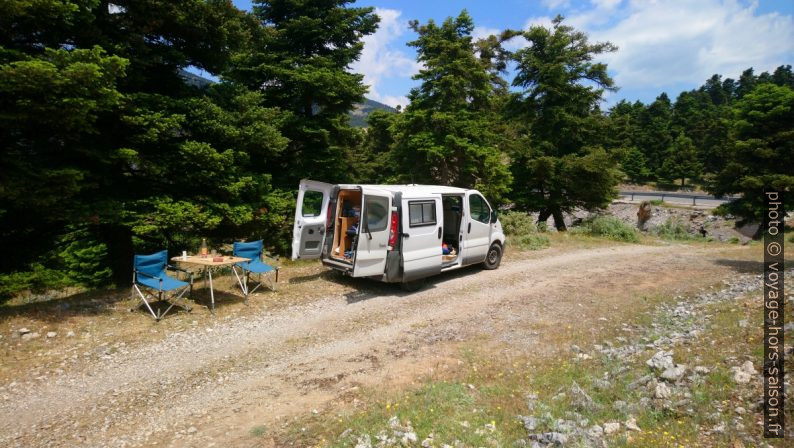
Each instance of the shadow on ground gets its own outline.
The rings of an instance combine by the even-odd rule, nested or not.
[[[479,265],[474,265],[451,271],[444,272],[437,275],[420,280],[421,286],[415,291],[409,291],[403,290],[400,283],[385,283],[370,279],[364,278],[360,278],[338,277],[345,281],[345,284],[357,289],[344,295],[348,304],[351,304],[383,296],[390,296],[403,297],[437,288],[441,283],[470,275],[475,275],[483,270]]]
[[[118,302],[130,300],[131,295],[129,287],[114,289],[94,290],[75,294],[63,297],[58,297],[42,301],[35,301],[16,304],[6,304],[0,307],[0,320],[4,320],[22,315],[34,319],[53,323],[66,320],[74,316],[88,316],[109,314],[113,312]]]

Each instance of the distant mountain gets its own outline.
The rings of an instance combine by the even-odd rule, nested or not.
[[[351,126],[363,128],[367,126],[367,117],[376,110],[384,110],[391,113],[397,113],[396,109],[385,104],[369,99],[365,98],[363,103],[356,105],[353,111],[350,112]],[[199,88],[203,88],[216,82],[185,70],[180,70],[179,74],[187,84]]]
[[[203,88],[208,86],[214,83],[214,81],[203,77],[199,75],[190,72],[186,70],[179,70],[179,75],[185,82],[187,84],[194,87]]]
[[[366,98],[363,103],[356,105],[355,109],[350,112],[351,121],[351,125],[355,127],[367,127],[367,117],[376,110],[384,110],[391,113],[397,113],[396,109],[388,105]]]

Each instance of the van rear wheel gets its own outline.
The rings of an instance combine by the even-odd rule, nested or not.
[[[484,269],[490,270],[497,269],[501,263],[502,253],[502,247],[497,243],[493,243],[490,247],[487,253],[486,258],[483,264]]]

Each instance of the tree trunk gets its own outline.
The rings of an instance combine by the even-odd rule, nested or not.
[[[537,224],[539,225],[546,222],[551,215],[551,211],[547,208],[541,210],[538,217]]]
[[[106,244],[108,252],[107,261],[112,271],[112,280],[118,286],[129,286],[132,281],[132,264],[134,253],[132,241],[132,233],[129,227],[118,225],[107,224],[100,227],[99,232],[99,236],[102,242]]]
[[[558,231],[562,232],[567,230],[562,212],[559,207],[553,207],[551,212],[554,218],[555,226]]]

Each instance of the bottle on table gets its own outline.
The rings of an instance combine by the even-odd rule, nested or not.
[[[207,257],[208,253],[208,247],[207,245],[206,238],[202,238],[202,241],[200,249],[200,253],[201,257]]]

